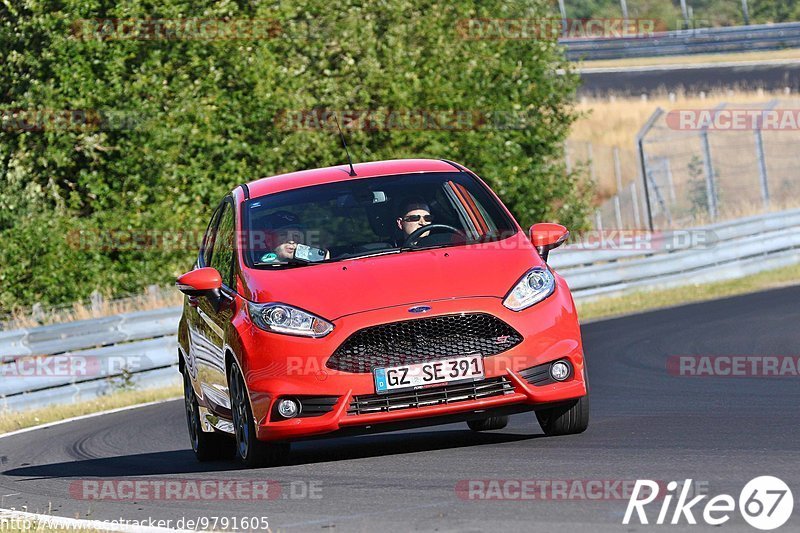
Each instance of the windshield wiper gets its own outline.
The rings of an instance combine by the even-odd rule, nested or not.
[[[475,244],[475,241],[465,241],[463,242],[457,242],[455,243],[451,242],[438,244],[434,244],[425,246],[409,246],[400,248],[400,251],[415,251],[435,249],[448,247],[468,245],[471,244]]]
[[[328,262],[332,262],[328,260],[324,261],[312,262],[295,261],[291,260],[286,262],[274,263],[256,262],[253,266],[259,267],[286,268],[292,268],[301,267],[309,265],[318,264]]]
[[[353,259],[371,257],[384,255],[398,253],[402,250],[399,248],[392,248],[378,251],[361,252],[356,254],[349,254],[345,256],[339,258],[336,260],[349,260]]]

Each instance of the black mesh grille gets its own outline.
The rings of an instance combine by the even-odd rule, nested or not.
[[[332,411],[339,398],[338,396],[290,396],[287,398],[293,398],[298,400],[301,404],[301,411],[297,416],[298,418],[322,416]],[[275,401],[272,411],[271,420],[276,421],[287,420],[278,413],[278,402]]]
[[[550,376],[550,369],[551,363],[545,363],[547,364],[540,365],[523,370],[519,372],[519,375],[529,383],[536,386],[541,386],[557,382]]]
[[[356,415],[410,408],[417,408],[431,405],[446,404],[513,393],[513,386],[506,377],[498,377],[467,383],[455,384],[431,388],[385,394],[363,395],[353,397],[348,410],[348,415]]]
[[[478,354],[489,356],[503,352],[519,344],[523,337],[510,326],[496,317],[486,314],[460,314],[441,316],[397,322],[362,329],[349,337],[326,362],[327,368],[352,373],[369,373],[375,368],[425,362],[451,356]]]

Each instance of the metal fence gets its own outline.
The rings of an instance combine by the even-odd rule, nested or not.
[[[800,206],[800,178],[797,174],[797,148],[800,144],[800,126],[798,116],[800,100],[786,99],[762,104],[722,104],[710,109],[656,110],[637,136],[638,174],[634,180],[617,189],[616,194],[599,206],[594,217],[597,229],[620,228],[643,228],[656,229],[688,227]],[[688,113],[687,126],[683,124],[681,113]],[[763,122],[768,115],[777,120]],[[738,126],[732,125],[731,120],[740,121]]]
[[[602,204],[596,212],[593,221],[596,229],[621,228],[643,228],[644,213],[641,202],[638,155],[636,151],[615,146],[603,145],[585,141],[566,141],[564,149],[566,168],[570,172],[579,168],[598,186],[598,193],[603,196],[611,196],[610,200]]]

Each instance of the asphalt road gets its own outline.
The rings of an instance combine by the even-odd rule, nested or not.
[[[637,95],[648,93],[682,90],[693,93],[723,89],[754,89],[761,88],[772,91],[782,91],[788,86],[794,94],[800,87],[800,61],[792,63],[786,62],[734,65],[697,65],[686,67],[667,65],[658,68],[586,69],[581,72],[581,86],[578,93],[582,95],[625,94]]]
[[[668,373],[666,363],[670,355],[798,355],[800,349],[800,286],[593,323],[583,327],[592,385],[592,417],[589,431],[579,436],[544,438],[532,414],[516,415],[507,429],[490,434],[473,434],[464,425],[303,443],[295,446],[289,464],[271,469],[248,471],[229,463],[198,464],[189,450],[181,402],[170,402],[0,439],[0,506],[71,517],[132,520],[235,516],[267,517],[272,531],[464,530],[469,531],[643,531],[642,525],[621,526],[627,502],[611,482],[641,478],[662,481],[693,479],[699,493],[737,495],[750,479],[767,474],[781,477],[800,499],[800,410],[798,377],[682,377]],[[89,481],[133,479],[149,480],[274,480],[282,489],[272,500],[167,501],[150,499],[89,501],[74,495]],[[519,499],[512,483],[503,485],[511,500],[476,501],[455,490],[467,480],[570,480],[571,499]],[[575,480],[600,480],[610,487],[604,500],[582,499]],[[736,511],[718,531],[754,531]],[[778,531],[800,531],[800,502],[786,525]],[[683,523],[678,526],[662,526],[659,531],[697,531],[711,528]],[[655,521],[659,503],[647,514]]]

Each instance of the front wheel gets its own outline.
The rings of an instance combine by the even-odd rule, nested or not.
[[[230,458],[233,454],[233,439],[225,435],[214,433],[202,432],[201,425],[199,407],[188,373],[188,369],[184,369],[183,376],[185,409],[190,439],[193,450],[198,460],[202,462]]]
[[[288,455],[290,447],[288,443],[270,443],[259,441],[256,437],[256,431],[252,412],[243,376],[237,364],[233,362],[229,374],[229,385],[232,415],[236,441],[236,454],[239,461],[248,467],[259,467],[274,466],[283,462]]]
[[[544,432],[548,436],[555,436],[581,433],[588,428],[589,414],[589,397],[587,395],[566,404],[536,411],[537,418]]]

